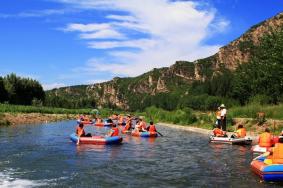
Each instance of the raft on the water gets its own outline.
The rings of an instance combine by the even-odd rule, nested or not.
[[[83,123],[84,125],[89,124],[93,124],[93,121],[87,120],[77,120],[78,123]]]
[[[105,145],[116,144],[120,144],[122,142],[123,138],[120,136],[107,137],[101,136],[84,137],[80,137],[80,138],[74,133],[70,135],[70,139],[75,143],[77,143],[78,141],[78,139],[80,139],[79,142],[80,144],[90,144]]]
[[[269,181],[274,182],[283,181],[283,164],[265,164],[264,161],[267,158],[263,156],[260,156],[252,161],[251,163],[251,167],[252,171],[258,175],[262,179],[265,181]]]
[[[268,151],[270,149],[268,148],[272,148],[270,147],[262,147],[258,145],[254,145],[251,149],[252,152],[255,153],[264,153]]]
[[[131,133],[132,136],[141,137],[157,137],[158,136],[157,132],[137,132],[135,131]]]
[[[251,138],[246,136],[245,138],[238,138],[222,137],[216,137],[212,135],[210,135],[209,140],[212,143],[222,143],[229,144],[246,145],[250,145],[252,143],[252,139]]]
[[[95,126],[105,127],[103,126],[109,127],[113,125],[112,123],[94,123]]]

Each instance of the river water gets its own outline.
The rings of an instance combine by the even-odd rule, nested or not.
[[[157,125],[158,130],[165,136],[151,139],[132,137],[128,135],[123,135],[124,139],[123,144],[110,146],[92,145],[83,145],[77,146],[69,140],[69,135],[75,130],[75,121],[65,121],[61,122],[35,125],[22,125],[0,128],[0,187],[105,187],[224,187],[278,187],[281,185],[261,182],[259,178],[251,172],[249,165],[251,160],[250,147],[213,144],[208,144],[208,135],[182,131]],[[87,130],[97,134],[107,132],[107,128],[92,127],[88,125]]]

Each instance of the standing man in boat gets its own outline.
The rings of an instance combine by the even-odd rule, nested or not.
[[[219,125],[221,126],[221,109],[222,108],[218,107],[216,113],[215,112],[216,117],[216,121],[214,129],[215,128]]]
[[[226,131],[226,125],[227,121],[226,123],[227,110],[224,104],[221,104],[220,108],[221,110],[221,129],[224,131]]]

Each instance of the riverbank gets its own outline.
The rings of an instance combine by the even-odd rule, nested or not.
[[[3,125],[8,125],[27,124],[41,123],[54,122],[58,121],[67,120],[76,119],[77,115],[78,114],[53,114],[35,113],[5,113],[1,114],[1,120],[7,123]]]

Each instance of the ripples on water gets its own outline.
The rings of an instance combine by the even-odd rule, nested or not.
[[[278,187],[279,184],[261,183],[259,178],[251,172],[249,165],[251,161],[250,147],[208,143],[208,135],[204,135],[195,133],[158,126],[158,130],[165,136],[151,139],[132,137],[128,135],[124,135],[123,144],[114,146],[92,145],[83,145],[77,146],[69,140],[69,136],[75,129],[75,121],[67,121],[65,122],[53,123],[38,125],[25,125],[10,127],[5,127],[0,129],[0,187]],[[107,129],[98,127],[94,128],[89,126],[87,130],[92,132],[101,133],[106,133]]]

